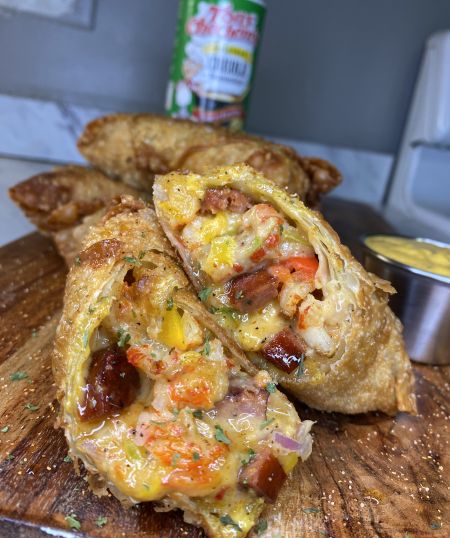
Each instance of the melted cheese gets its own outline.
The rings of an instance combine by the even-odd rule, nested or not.
[[[240,346],[247,351],[257,351],[268,338],[276,334],[286,327],[287,323],[285,319],[280,312],[278,304],[271,302],[260,311],[241,316],[241,321],[239,327],[234,331],[234,335]]]
[[[450,247],[436,245],[425,241],[394,236],[375,235],[365,239],[365,244],[374,251],[390,259],[408,266],[428,272],[447,277],[450,277]]]

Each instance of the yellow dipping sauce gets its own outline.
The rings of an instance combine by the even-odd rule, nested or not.
[[[365,244],[374,251],[390,259],[415,268],[442,276],[450,277],[450,247],[440,246],[420,240],[404,238],[396,236],[375,235],[365,238]]]

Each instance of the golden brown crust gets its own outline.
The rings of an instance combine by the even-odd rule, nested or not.
[[[268,202],[293,223],[308,233],[308,238],[337,290],[329,293],[345,293],[350,299],[350,322],[340,322],[340,339],[336,351],[330,356],[316,354],[313,359],[314,373],[297,378],[294,374],[286,375],[259,356],[250,356],[256,366],[266,368],[273,377],[305,403],[321,410],[348,413],[359,413],[378,410],[392,415],[399,411],[416,412],[416,404],[413,389],[413,376],[409,358],[405,350],[400,323],[387,305],[389,294],[395,291],[389,283],[366,272],[351,254],[348,248],[341,244],[337,234],[318,212],[309,210],[296,197],[290,196],[246,165],[218,168],[202,176],[191,175],[192,181],[196,181],[201,189],[223,187],[229,187],[239,190],[257,201]],[[202,284],[195,276],[188,253],[169,223],[160,202],[167,196],[164,190],[164,179],[170,176],[172,185],[177,183],[177,172],[166,176],[161,176],[155,181],[154,201],[158,217],[167,236],[178,250],[193,284],[199,289]],[[178,181],[187,182],[186,176],[178,175]]]
[[[52,171],[36,175],[12,187],[9,192],[11,198],[24,212],[29,219],[43,232],[56,232],[79,224],[84,217],[93,213],[103,207],[112,197],[123,194],[140,195],[138,191],[122,183],[112,181],[99,171],[79,166],[72,165],[56,168]]]
[[[302,159],[291,148],[241,133],[235,133],[221,127],[147,114],[134,115],[126,114],[116,114],[99,118],[88,124],[78,142],[78,148],[86,159],[112,177],[118,178],[135,187],[150,189],[155,175],[178,169],[186,169],[201,173],[214,166],[247,162],[281,187],[286,188],[308,202],[316,203],[320,195],[324,194],[340,183],[341,177],[338,171],[328,163],[319,159]]]

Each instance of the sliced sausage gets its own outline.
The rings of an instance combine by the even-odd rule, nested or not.
[[[253,489],[258,496],[264,497],[267,502],[274,503],[287,476],[283,468],[276,457],[271,453],[270,449],[266,448],[257,454],[254,460],[242,468],[239,478],[239,482],[243,486]]]
[[[85,395],[83,403],[78,405],[80,418],[84,421],[101,419],[106,416],[119,411],[132,403],[136,397],[139,386],[139,375],[135,367],[128,363],[125,351],[115,346],[93,352],[84,390]]]
[[[207,189],[202,203],[202,210],[205,212],[210,212],[214,214],[220,211],[228,210],[235,213],[243,213],[252,206],[252,204],[248,196],[238,190],[227,188],[212,188]]]
[[[275,276],[271,275],[265,270],[260,270],[253,273],[242,274],[237,276],[230,281],[229,292],[231,305],[241,313],[248,313],[259,309],[263,307],[278,295],[278,281]]]
[[[294,333],[290,328],[286,328],[278,333],[267,343],[263,347],[261,351],[264,357],[278,368],[288,373],[293,372],[300,364],[306,349],[306,345],[301,338]]]

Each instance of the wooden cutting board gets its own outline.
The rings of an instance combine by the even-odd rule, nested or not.
[[[125,509],[112,497],[97,498],[89,490],[83,476],[77,476],[71,463],[66,461],[67,449],[62,431],[54,429],[56,401],[50,363],[52,340],[61,308],[66,268],[48,240],[36,233],[0,249],[0,537],[43,537],[57,529],[69,530],[65,516],[74,514],[81,523],[81,531],[85,536],[166,538],[185,537],[199,538],[204,536],[202,531],[184,523],[179,512],[155,513],[151,505]],[[449,395],[450,369],[415,365],[419,416],[401,414],[394,419],[378,414],[351,416],[319,413],[297,405],[300,417],[315,420],[313,454],[306,463],[297,467],[294,475],[285,486],[277,503],[267,511],[268,531],[260,536],[285,538],[312,537],[434,537],[450,535],[449,502]],[[107,517],[107,523],[101,529],[95,524],[98,517]]]

